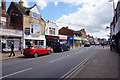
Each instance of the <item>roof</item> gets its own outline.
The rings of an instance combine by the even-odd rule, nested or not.
[[[36,4],[33,6],[29,8],[23,6],[15,2],[11,2],[11,4],[14,4],[19,10],[22,14],[27,15],[29,14],[27,13],[31,11],[30,10],[36,6]]]

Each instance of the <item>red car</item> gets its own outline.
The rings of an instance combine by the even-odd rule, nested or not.
[[[27,57],[27,56],[31,56],[38,57],[39,55],[46,54],[51,54],[52,50],[47,48],[47,47],[39,45],[33,45],[29,46],[25,49],[24,50],[23,55]]]

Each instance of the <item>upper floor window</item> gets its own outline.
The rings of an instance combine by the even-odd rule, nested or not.
[[[32,23],[30,25],[30,33],[36,34],[40,34],[41,29],[41,25],[40,24]]]
[[[32,12],[32,17],[37,18],[35,19],[39,19],[39,14]]]
[[[53,28],[49,27],[49,34],[55,35],[55,28]]]

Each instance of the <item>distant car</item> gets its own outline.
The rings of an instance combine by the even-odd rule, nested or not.
[[[90,45],[90,43],[89,42],[85,42],[84,45],[84,47],[89,47]]]
[[[58,42],[54,42],[53,45],[53,50],[54,52],[58,52],[69,51],[70,49],[69,45],[66,45],[68,44]]]
[[[99,42],[95,42],[96,47],[98,44],[99,46]]]
[[[90,45],[94,45],[94,43],[92,42],[90,42]]]
[[[52,50],[53,49],[50,49],[44,46],[40,45],[31,45],[29,46],[25,49],[24,50],[23,55],[27,57],[30,56],[38,57],[39,55],[46,54],[51,54]]]

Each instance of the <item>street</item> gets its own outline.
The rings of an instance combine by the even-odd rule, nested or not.
[[[63,78],[67,77],[69,78],[73,77],[77,70],[78,72],[78,69],[75,69],[75,68],[76,66],[80,68],[80,66],[83,66],[81,65],[77,65],[80,64],[87,58],[90,57],[95,56],[95,55],[99,49],[103,49],[102,48],[101,46],[92,46],[90,47],[86,47],[76,48],[76,49],[64,52],[57,53],[53,53],[50,55],[44,55],[37,58],[29,58],[21,57],[8,60],[3,60],[2,63],[2,78]],[[71,72],[69,71],[73,69],[74,68],[74,70]],[[71,75],[69,75],[65,73],[69,73]],[[84,62],[85,63],[88,61]]]

